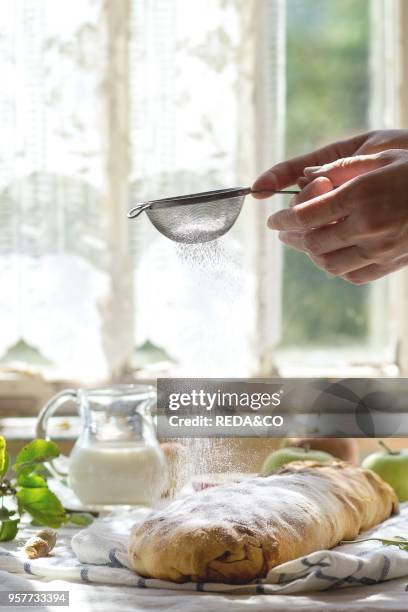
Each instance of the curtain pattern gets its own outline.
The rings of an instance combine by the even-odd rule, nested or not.
[[[272,99],[268,121],[277,122],[281,46],[275,29],[283,9],[281,0],[118,0],[73,0],[68,4],[48,0],[18,0],[1,4],[0,64],[4,82],[0,96],[0,277],[3,285],[0,294],[0,361],[4,367],[15,365],[45,368],[53,375],[95,382],[119,373],[131,357],[133,347],[149,340],[172,356],[183,373],[248,374],[254,360],[257,317],[257,224],[264,211],[248,203],[232,233],[209,247],[187,251],[161,237],[144,221],[126,222],[126,209],[136,200],[250,183],[258,167],[278,155],[280,135],[275,131],[261,157],[256,140],[259,106]],[[266,10],[271,21],[269,50],[260,57],[259,22]],[[260,61],[268,75],[267,92],[259,77]],[[133,260],[129,260],[128,238]]]

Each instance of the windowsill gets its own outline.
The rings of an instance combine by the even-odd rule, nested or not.
[[[7,440],[15,440],[28,441],[36,438],[36,431],[37,417],[21,417],[17,416],[15,417],[0,418],[0,435],[4,436]],[[81,423],[79,417],[56,417],[50,418],[49,427],[49,434],[52,439],[59,441],[76,439],[81,430]]]
[[[383,352],[372,350],[370,355],[366,349],[339,348],[331,350],[305,347],[304,349],[281,349],[276,352],[275,358],[276,374],[270,377],[295,378],[379,378],[398,377],[400,373],[397,365],[392,362],[391,350]],[[15,417],[24,417],[28,428],[30,417],[36,417],[44,404],[55,394],[63,389],[81,387],[81,383],[65,380],[48,380],[36,372],[0,371],[0,415],[11,420]],[[109,383],[109,381],[91,386],[106,386],[110,384],[131,383],[155,384],[157,377],[179,377],[183,375],[173,370],[160,368],[156,369],[150,367],[144,370],[129,371],[119,380]]]
[[[275,352],[275,363],[280,375],[284,378],[308,377],[325,378],[360,378],[383,377],[394,377],[399,376],[399,366],[395,363],[392,349],[385,350],[351,347],[345,347],[329,349],[311,348],[306,347],[302,348],[282,348]]]

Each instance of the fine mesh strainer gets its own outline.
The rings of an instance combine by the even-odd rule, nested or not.
[[[128,218],[133,219],[138,217],[144,210],[157,230],[171,240],[181,243],[192,244],[208,242],[216,239],[225,234],[233,225],[239,216],[246,195],[253,193],[250,187],[240,187],[234,188],[208,191],[194,194],[150,201],[138,204],[128,212]],[[295,194],[299,191],[285,190],[275,191],[267,190],[263,191],[271,195],[278,193]]]

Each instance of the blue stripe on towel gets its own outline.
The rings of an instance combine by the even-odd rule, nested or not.
[[[359,557],[363,557],[370,556],[374,553],[385,550],[383,545],[378,545],[380,546],[374,546],[360,552],[352,552],[353,556]]]
[[[293,576],[290,574],[282,573],[278,575],[278,580],[277,578],[276,584],[281,585],[285,585],[293,581]],[[308,576],[309,575],[306,569],[302,574],[297,574],[297,579],[303,578]]]
[[[83,582],[87,583],[91,583],[91,581],[88,574],[89,570],[88,568],[82,568],[80,571],[80,577]]]
[[[390,568],[391,564],[390,559],[385,555],[383,555],[384,562],[383,566],[379,579],[379,581],[381,581],[385,580],[389,573]]]
[[[358,579],[353,577],[354,576],[350,576],[346,578],[345,577],[344,581],[350,584],[351,584],[372,585],[377,584],[377,580],[366,577],[363,577]]]
[[[350,584],[371,585],[377,584],[378,581],[367,577],[356,578],[353,576],[348,576],[340,580],[338,577],[325,574],[320,570],[316,572],[315,576],[320,579],[325,580],[332,583],[329,588],[332,589],[337,588],[343,584],[346,583]]]
[[[139,588],[146,588],[146,582],[144,578],[140,577],[138,581],[137,586]]]
[[[34,575],[31,569],[31,564],[29,562],[25,562],[23,568],[24,566],[24,571],[29,574]]]
[[[318,567],[329,567],[331,564],[327,562],[322,561],[320,562],[311,562],[306,559],[307,558],[302,558],[301,561],[302,564],[309,568]]]
[[[259,594],[265,594],[263,593],[265,592],[264,585],[261,579],[256,581],[256,592]]]
[[[110,550],[108,555],[109,559],[109,563],[106,564],[110,567],[117,568],[121,568],[126,567],[117,559],[116,554],[117,548],[114,548]]]

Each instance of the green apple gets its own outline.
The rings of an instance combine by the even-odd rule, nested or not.
[[[362,466],[375,472],[394,489],[397,496],[400,502],[408,501],[408,449],[397,451],[389,449],[381,440],[380,443],[384,450],[373,453],[367,456],[362,463]]]
[[[285,447],[271,453],[265,460],[261,469],[261,474],[266,476],[272,473],[276,469],[281,466],[294,461],[306,461],[331,462],[335,460],[335,457],[323,451],[313,450],[306,446],[304,447]]]

